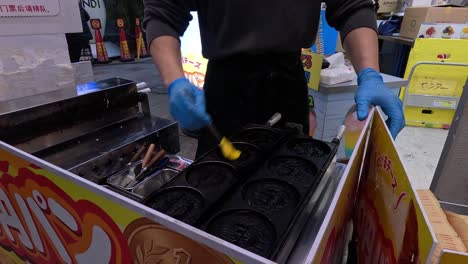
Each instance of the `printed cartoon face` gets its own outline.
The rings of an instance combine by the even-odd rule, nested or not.
[[[125,25],[124,20],[122,18],[118,18],[116,21],[117,27],[119,28],[123,28]]]
[[[99,29],[101,29],[101,23],[100,19],[92,19],[90,20],[91,26],[92,28],[96,30]]]

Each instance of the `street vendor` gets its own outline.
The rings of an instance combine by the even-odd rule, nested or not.
[[[297,123],[303,126],[305,133],[308,129],[308,89],[301,59],[301,48],[310,47],[313,43],[317,34],[321,8],[321,1],[309,0],[296,0],[292,1],[278,0],[262,1],[254,0],[145,0],[145,15],[144,24],[151,53],[170,97],[170,113],[185,130],[202,130],[198,144],[197,157],[216,145],[215,138],[204,128],[212,124],[225,136],[231,135],[248,123],[264,124],[275,112],[281,113],[285,122]],[[329,24],[340,31],[341,39],[357,73],[359,86],[355,95],[358,119],[363,120],[367,118],[369,106],[378,104],[388,117],[387,124],[394,138],[405,125],[401,100],[384,85],[379,71],[375,8],[375,2],[371,0],[327,0],[326,18]],[[203,90],[199,89],[184,77],[181,61],[180,40],[191,19],[190,11],[198,11],[203,56],[209,60]]]

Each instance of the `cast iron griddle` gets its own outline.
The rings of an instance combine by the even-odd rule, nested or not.
[[[313,184],[314,180],[310,178],[316,177],[317,169],[314,164],[309,161],[296,156],[277,156],[269,160],[267,164],[268,169],[275,173],[278,177],[287,181],[295,185],[305,186],[307,187]]]
[[[268,218],[253,211],[245,210],[235,210],[223,213],[211,220],[208,225],[207,231],[212,234],[231,243],[235,244],[243,248],[260,255],[268,255],[274,246],[276,239],[276,235],[275,228]]]
[[[327,144],[323,142],[311,139],[303,138],[296,138],[289,141],[286,145],[288,150],[298,155],[311,158],[318,157],[322,157],[327,155],[331,152],[331,148]]]
[[[144,203],[160,211],[208,232],[209,233],[261,256],[274,260],[278,255],[289,254],[291,244],[295,243],[300,229],[303,210],[310,200],[325,171],[336,152],[337,144],[318,141],[308,137],[297,136],[289,130],[282,130],[260,127],[249,127],[232,138],[233,144],[243,152],[237,161],[226,161],[216,147],[196,161],[187,169],[175,177],[160,190],[152,194]],[[174,193],[169,192],[172,188],[178,191]]]
[[[196,190],[191,188],[181,187],[176,187],[174,188],[170,188],[163,191],[152,197],[152,199],[148,200],[146,204],[150,207],[165,214],[175,218],[188,224],[194,224],[201,214],[204,202],[204,198],[202,194]]]
[[[243,199],[253,208],[263,212],[287,210],[293,209],[299,204],[300,196],[297,190],[291,185],[284,181],[273,179],[266,179],[262,180],[258,180],[250,183],[243,188],[242,193]]]
[[[272,147],[268,158],[253,174],[248,176],[227,195],[226,199],[216,205],[211,212],[211,217],[203,217],[207,221],[200,221],[198,225],[206,231],[225,240],[265,257],[274,260],[278,255],[291,250],[290,246],[297,238],[298,234],[296,225],[303,225],[301,214],[312,196],[336,150],[336,144],[327,144],[308,137],[290,136],[279,141],[279,147]],[[277,139],[269,144],[278,145]],[[271,239],[269,243],[265,243],[265,238]],[[268,150],[268,145],[262,147]],[[263,137],[259,142],[264,143]]]
[[[207,189],[212,188],[216,188],[230,183],[234,179],[234,175],[233,170],[221,163],[209,163],[200,163],[195,165],[189,169],[185,176],[187,183],[191,186],[197,188]]]
[[[208,161],[193,164],[173,178],[161,188],[153,193],[143,200],[144,204],[152,208],[186,223],[193,225],[213,206],[231,187],[238,179],[236,172],[232,166],[226,163],[215,161]]]

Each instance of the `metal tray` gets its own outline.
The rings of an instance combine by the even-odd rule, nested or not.
[[[150,176],[137,185],[131,190],[133,194],[141,198],[145,198],[155,191],[159,189],[179,174],[179,171],[171,169],[164,169],[154,174],[155,175]]]

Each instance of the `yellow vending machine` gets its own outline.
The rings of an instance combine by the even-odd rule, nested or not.
[[[450,126],[468,75],[468,41],[455,39],[417,39],[410,54],[406,71],[405,78],[409,80],[408,89],[402,89],[401,94],[401,98],[404,103],[406,121],[406,125],[449,129]]]

